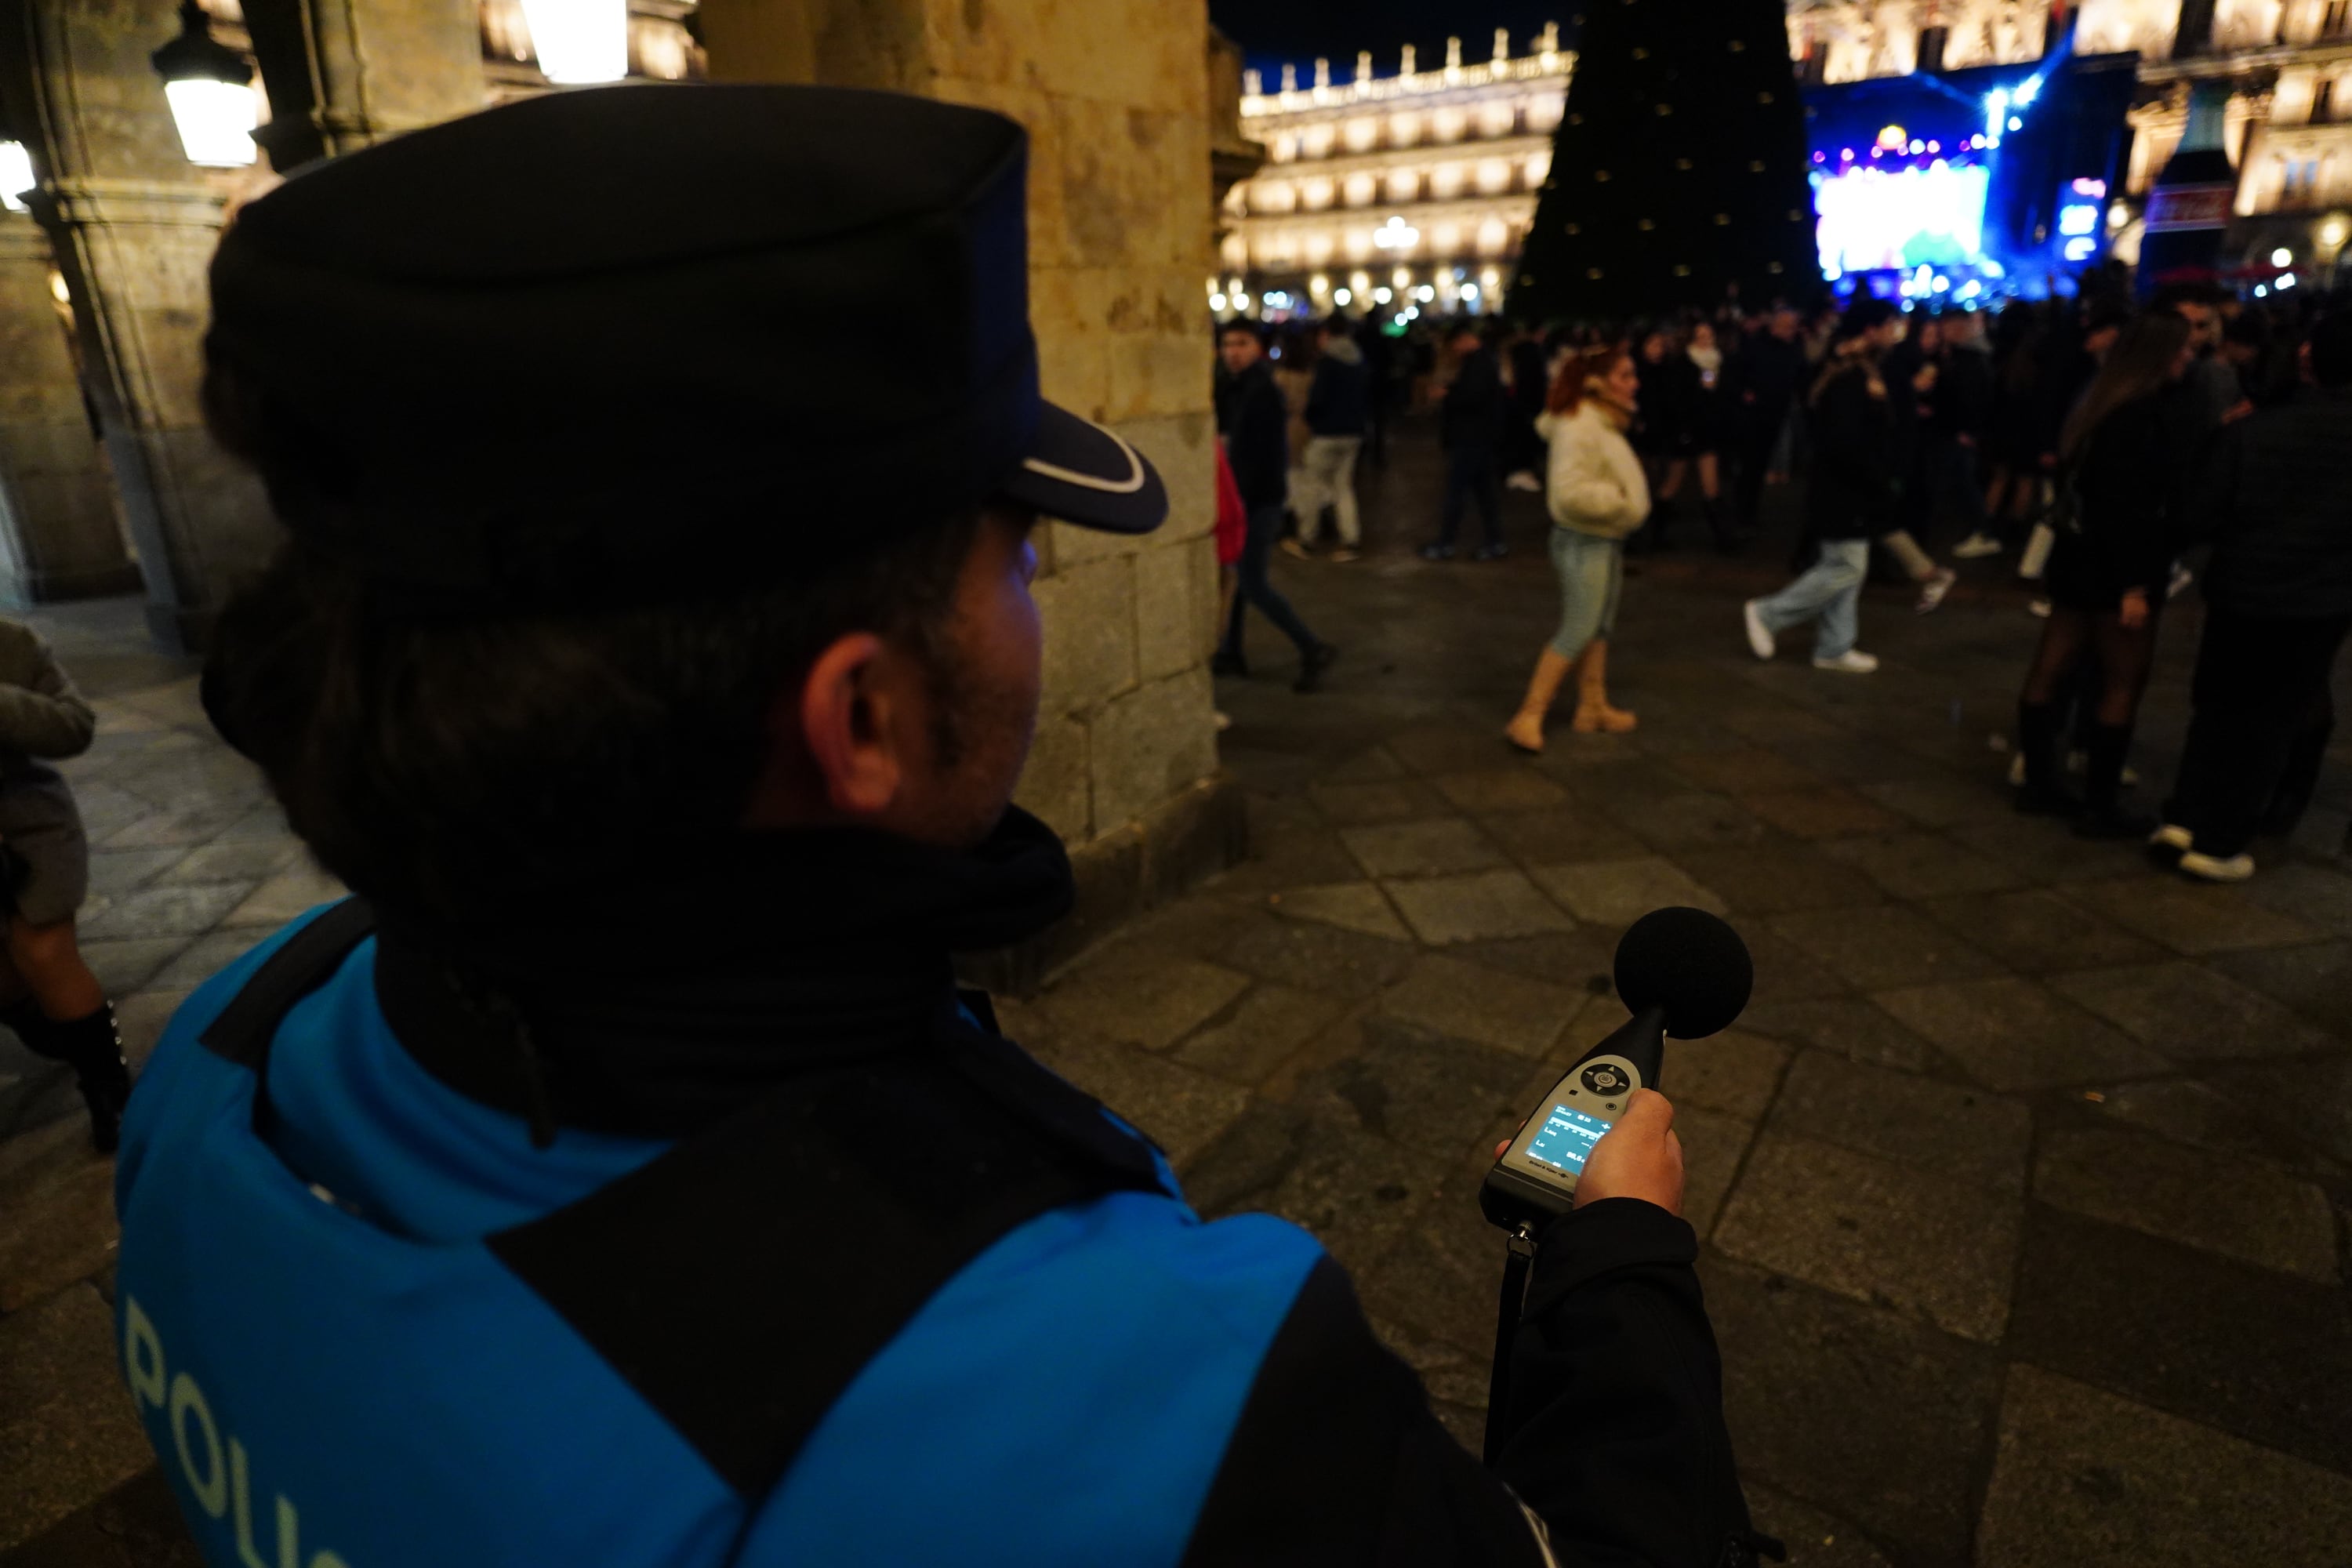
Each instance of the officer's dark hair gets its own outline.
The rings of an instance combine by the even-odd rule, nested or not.
[[[971,514],[914,527],[879,552],[787,583],[667,604],[593,612],[424,618],[394,611],[357,572],[297,536],[224,609],[212,632],[205,704],[226,739],[260,766],[294,829],[326,868],[388,910],[444,920],[544,890],[620,885],[667,857],[709,851],[736,831],[772,747],[767,718],[773,698],[839,636],[868,630],[918,651],[930,673],[941,721],[935,741],[950,762],[960,749],[950,610],[979,521]],[[224,447],[258,468],[274,498],[313,492],[319,458],[302,430],[215,363],[205,379],[207,421]]]
[[[1238,317],[1220,324],[1217,332],[1217,340],[1221,342],[1227,336],[1238,333],[1248,336],[1256,341],[1262,349],[1270,346],[1271,332],[1268,327],[1252,319]]]

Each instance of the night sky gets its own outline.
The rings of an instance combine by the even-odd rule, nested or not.
[[[1266,70],[1268,89],[1276,85],[1279,65],[1286,60],[1297,64],[1302,86],[1312,82],[1312,60],[1319,55],[1330,58],[1335,82],[1352,80],[1358,50],[1371,49],[1377,77],[1396,75],[1402,44],[1415,43],[1422,69],[1443,67],[1446,37],[1462,37],[1465,64],[1491,58],[1495,27],[1509,27],[1514,57],[1528,53],[1530,37],[1549,20],[1560,23],[1564,46],[1573,38],[1575,17],[1591,0],[1477,0],[1463,5],[1438,5],[1430,0],[1211,0],[1212,20],[1243,47],[1250,64]]]

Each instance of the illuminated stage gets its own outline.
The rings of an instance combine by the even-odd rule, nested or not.
[[[2104,259],[2110,237],[2110,195],[2119,191],[2129,147],[2125,114],[2130,103],[2137,57],[2114,55],[1885,78],[1807,89],[1809,137],[1822,273],[1842,297],[1864,288],[1885,298],[1944,305],[2064,292],[2058,282]]]

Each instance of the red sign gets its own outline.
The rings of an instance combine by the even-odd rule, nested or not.
[[[2225,228],[2231,214],[2236,187],[2231,184],[2159,186],[2151,191],[2147,209],[2146,230],[2150,233]]]

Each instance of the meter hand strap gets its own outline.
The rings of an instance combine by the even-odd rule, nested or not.
[[[1496,1336],[1491,1373],[1490,1394],[1482,1458],[1490,1467],[1496,1461],[1506,1435],[1509,1429],[1508,1409],[1513,1347],[1521,1321],[1535,1248],[1532,1226],[1523,1222],[1509,1238],[1498,1310]]]

